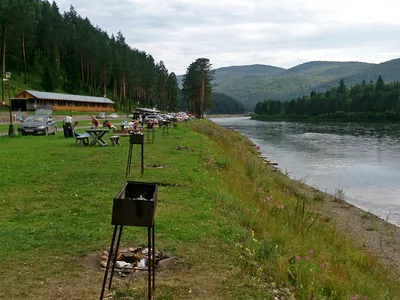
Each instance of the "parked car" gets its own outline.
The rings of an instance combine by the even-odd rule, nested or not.
[[[106,119],[106,112],[99,112],[97,116],[97,119]]]
[[[23,121],[18,129],[18,132],[23,135],[32,134],[40,135],[41,134],[45,135],[52,134],[56,135],[57,129],[56,122],[51,118],[52,112],[52,108],[39,108],[35,110],[35,115],[30,115]]]
[[[118,119],[118,114],[114,113],[111,114],[107,117],[110,119]]]
[[[147,115],[144,119],[143,121],[145,125],[146,124],[147,124],[151,122],[154,122],[154,120],[157,120],[159,124],[160,123],[164,121],[165,121],[165,119],[158,115]]]

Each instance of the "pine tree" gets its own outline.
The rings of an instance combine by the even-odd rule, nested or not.
[[[205,110],[211,107],[211,101],[212,83],[214,76],[215,71],[213,70],[209,59],[205,58],[198,58],[195,62],[191,63],[187,69],[186,73],[183,78],[183,89],[184,95],[189,104],[190,109],[194,111],[196,117],[199,118],[203,117],[203,114]]]
[[[168,99],[167,110],[170,111],[174,111],[177,107],[178,98],[179,92],[179,88],[176,76],[174,72],[173,72],[168,75],[167,82],[167,87]]]

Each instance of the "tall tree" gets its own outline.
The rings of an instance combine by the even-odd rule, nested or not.
[[[211,107],[212,82],[214,78],[214,71],[210,62],[208,58],[198,58],[197,60],[189,65],[185,74],[183,77],[183,91],[185,99],[188,101],[190,109],[192,110],[197,118],[202,118],[205,110]]]
[[[160,61],[160,62],[156,64],[157,74],[157,91],[156,93],[158,101],[158,108],[161,109],[165,109],[167,105],[165,103],[166,95],[167,97],[166,91],[166,87],[168,75],[168,71],[163,62],[164,61]]]
[[[177,107],[179,91],[179,88],[176,76],[174,72],[173,72],[168,75],[167,82],[167,87],[168,99],[167,110],[170,111],[174,111]]]

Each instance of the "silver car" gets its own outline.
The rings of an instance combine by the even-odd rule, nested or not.
[[[37,135],[41,135],[56,134],[57,130],[56,122],[51,118],[51,110],[45,109],[38,109],[35,111],[35,115],[28,116],[22,123],[18,129],[18,132],[23,135],[33,134]]]

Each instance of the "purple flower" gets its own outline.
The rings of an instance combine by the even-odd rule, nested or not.
[[[311,261],[311,258],[308,256],[307,256],[304,258],[308,261]]]
[[[312,255],[313,254],[313,250],[309,250],[308,253],[308,254]]]
[[[323,269],[327,268],[326,267],[326,265],[324,264],[320,264],[320,268]]]
[[[301,260],[301,257],[300,256],[296,256],[296,260],[299,261]]]

